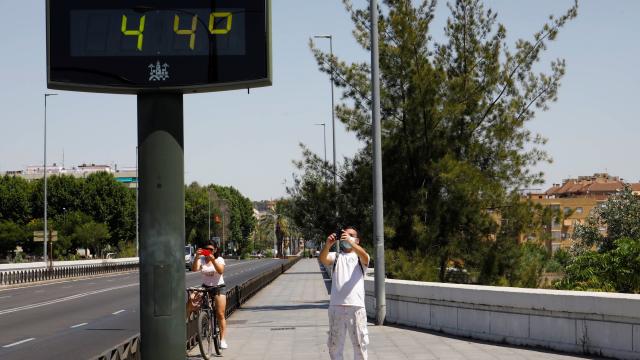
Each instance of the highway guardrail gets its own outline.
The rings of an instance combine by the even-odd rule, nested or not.
[[[70,278],[97,275],[119,272],[137,270],[139,265],[138,262],[127,262],[123,263],[113,263],[84,265],[56,267],[49,269],[44,268],[32,269],[4,271],[0,272],[0,286],[17,285],[57,279]]]

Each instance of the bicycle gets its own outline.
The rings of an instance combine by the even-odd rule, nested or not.
[[[206,360],[213,359],[213,349],[216,355],[221,355],[221,344],[220,331],[217,318],[215,315],[215,303],[214,299],[216,295],[220,294],[220,290],[226,286],[224,285],[209,287],[191,287],[186,290],[190,291],[204,293],[201,302],[201,306],[198,312],[197,325],[197,340],[202,357]]]

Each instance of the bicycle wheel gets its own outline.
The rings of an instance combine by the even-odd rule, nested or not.
[[[217,355],[221,355],[221,336],[217,318],[216,316],[212,314],[213,318],[211,322],[212,323],[213,335],[213,342],[215,351]]]
[[[205,360],[209,360],[213,358],[213,353],[215,345],[214,337],[214,328],[212,328],[212,322],[209,315],[209,311],[200,311],[198,318],[198,328],[197,339],[201,355]],[[219,351],[216,347],[216,354],[219,354]]]

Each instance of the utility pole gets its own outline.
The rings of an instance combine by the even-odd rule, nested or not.
[[[372,127],[373,149],[373,185],[374,207],[373,216],[375,243],[375,285],[376,307],[376,325],[383,325],[386,314],[385,267],[384,258],[384,243],[383,198],[382,173],[381,146],[380,94],[378,32],[378,15],[377,0],[370,0],[370,18],[371,24],[370,28],[371,38],[371,75],[372,97]]]
[[[43,253],[45,265],[46,267],[51,268],[52,266],[52,258],[47,263],[47,259],[48,229],[48,217],[47,184],[47,97],[51,96],[55,96],[58,94],[49,93],[45,93],[44,96],[44,162],[43,166],[44,188],[44,249]]]

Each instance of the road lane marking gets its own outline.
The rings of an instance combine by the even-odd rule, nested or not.
[[[69,296],[57,299],[34,304],[19,307],[0,311],[0,315],[3,315],[20,311],[41,307],[75,299],[82,298],[88,296],[106,292],[140,285],[137,283],[130,284],[108,288],[93,291],[74,295]]]
[[[71,326],[70,328],[75,328],[83,326],[89,324],[85,322],[86,323],[82,323]]]
[[[112,277],[118,277],[128,273],[137,272],[139,270],[135,270],[131,271],[112,274],[104,275],[88,277],[72,278],[68,280],[55,281],[43,283],[39,283],[29,284],[24,286],[20,286],[12,287],[4,289],[0,289],[0,292],[5,292],[19,290],[29,288],[33,288],[42,286],[46,286],[57,285],[62,283],[77,282],[83,282],[89,280],[100,279]],[[130,275],[122,278],[123,280],[130,277]]]
[[[5,345],[4,344],[3,348],[9,348],[18,345],[34,340],[36,338],[27,338],[29,339],[22,340],[11,344]]]
[[[126,310],[120,310],[115,312],[111,313],[114,315],[116,315],[125,311]]]
[[[1,296],[0,299],[9,298],[12,296],[10,295],[6,296]]]

